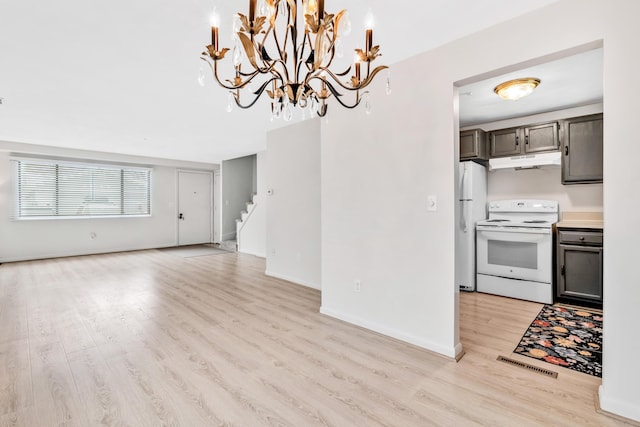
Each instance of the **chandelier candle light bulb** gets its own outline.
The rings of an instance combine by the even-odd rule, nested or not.
[[[257,0],[249,0],[249,18],[250,24],[252,24],[255,18],[255,14],[256,4]]]
[[[212,28],[211,26],[212,38],[212,45],[215,51],[218,51],[219,47],[219,26],[220,18],[215,8],[214,9],[211,18],[211,22]]]
[[[311,15],[315,14],[317,9],[316,0],[305,0],[304,5],[304,11],[305,15]]]
[[[368,56],[373,44],[372,39],[373,41],[373,29],[375,25],[375,19],[373,13],[371,9],[369,9],[365,18],[365,51]]]

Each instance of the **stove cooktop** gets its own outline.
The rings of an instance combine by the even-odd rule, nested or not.
[[[476,225],[506,228],[512,227],[527,228],[551,228],[554,223],[558,220],[558,202],[550,200],[526,199],[512,199],[510,200],[504,200],[492,201],[488,203],[488,214],[489,218],[478,222]]]

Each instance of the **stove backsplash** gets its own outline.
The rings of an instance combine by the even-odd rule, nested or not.
[[[560,213],[567,211],[576,212],[603,212],[603,184],[561,185],[561,168],[549,168],[547,169],[511,170],[500,170],[488,172],[488,201],[511,199],[535,199],[558,200]]]

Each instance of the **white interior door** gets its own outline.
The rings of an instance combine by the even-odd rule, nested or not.
[[[190,172],[180,171],[178,174],[178,245],[188,245],[206,243],[210,243],[212,239],[212,174],[209,172]]]

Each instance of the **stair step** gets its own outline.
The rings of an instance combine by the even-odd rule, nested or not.
[[[223,241],[220,243],[220,247],[225,250],[236,252],[237,250],[237,241],[235,240],[226,240],[228,241]]]

